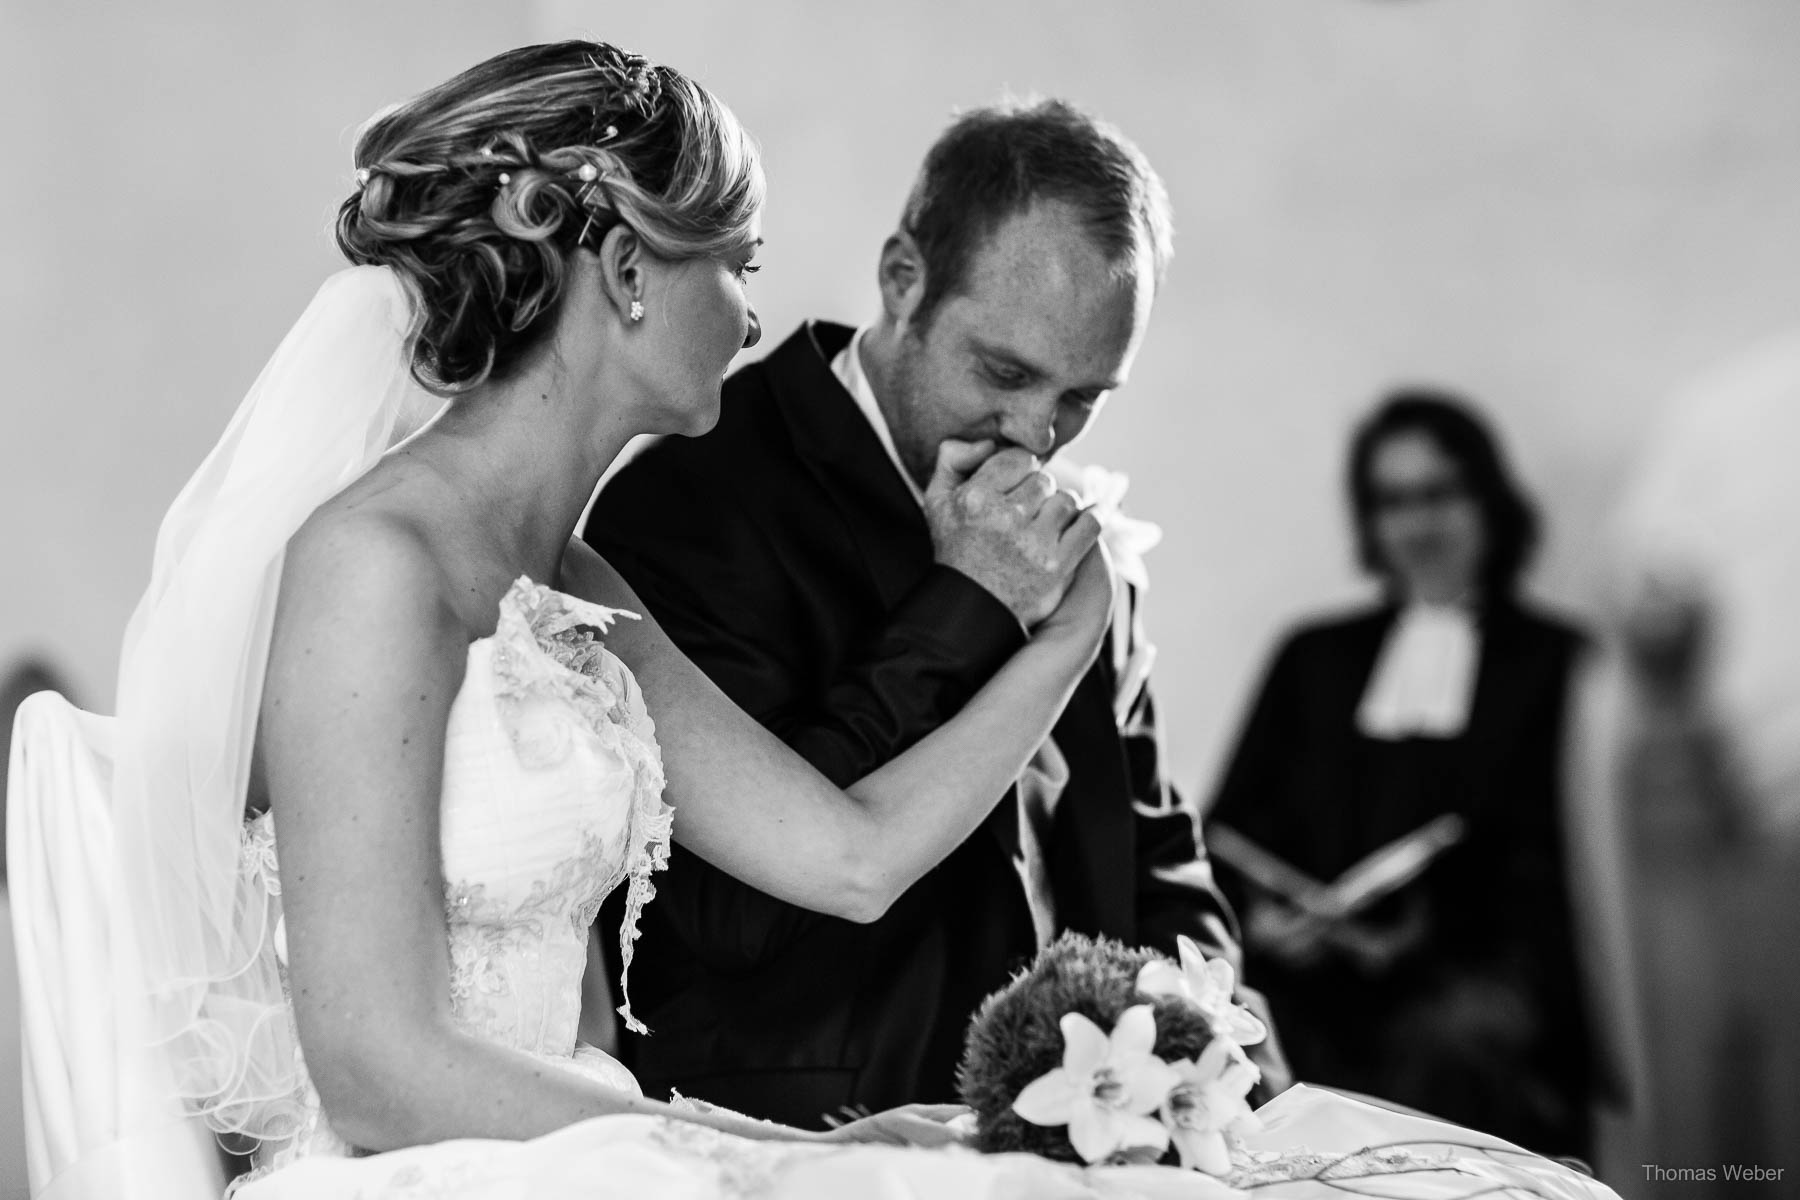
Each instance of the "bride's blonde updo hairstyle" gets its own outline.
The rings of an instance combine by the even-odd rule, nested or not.
[[[391,266],[415,299],[418,328],[413,370],[420,382],[438,394],[455,394],[506,374],[549,329],[573,255],[579,247],[597,248],[606,232],[623,221],[657,257],[675,261],[736,252],[746,244],[765,189],[759,158],[745,130],[719,99],[682,74],[601,42],[569,41],[509,50],[370,120],[355,146],[358,188],[340,207],[336,229],[339,246],[352,263]]]

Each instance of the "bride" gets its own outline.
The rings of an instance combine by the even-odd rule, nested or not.
[[[949,1142],[946,1107],[911,1107],[814,1133],[643,1096],[623,1066],[576,1040],[590,924],[614,886],[629,888],[624,959],[671,834],[711,863],[786,901],[853,921],[869,921],[976,828],[1038,747],[1101,643],[1112,593],[1092,514],[1067,518],[1059,552],[1078,567],[1061,605],[956,721],[844,792],[733,706],[664,636],[616,573],[572,534],[587,497],[630,437],[703,432],[715,422],[727,364],[760,333],[746,294],[764,186],[753,144],[730,112],[687,77],[599,43],[567,42],[501,54],[373,120],[356,146],[358,189],[339,212],[338,243],[356,266],[325,283],[162,526],[152,584],[129,628],[121,674],[112,801],[122,899],[111,921],[132,936],[131,966],[148,1003],[122,1016],[174,1063],[174,1088],[215,1130],[254,1142],[259,1174],[239,1194],[320,1194],[304,1163],[421,1146],[436,1171],[457,1139],[530,1139],[597,1117],[637,1113],[761,1142]],[[406,1164],[384,1157],[343,1178],[358,1190]]]
[[[589,930],[603,896],[625,886],[624,962],[670,838],[763,892],[847,920],[870,920],[975,829],[1042,741],[1105,634],[1112,587],[1091,514],[1070,518],[1060,548],[1074,574],[1060,605],[958,718],[876,773],[841,792],[726,700],[671,644],[611,567],[572,536],[584,502],[630,437],[710,428],[727,364],[760,333],[744,292],[758,240],[763,178],[747,134],[716,99],[681,74],[599,43],[565,42],[501,54],[373,120],[356,145],[358,188],[340,210],[337,239],[354,266],[325,283],[163,523],[150,587],[127,632],[115,721],[22,708],[26,761],[44,762],[56,734],[105,763],[114,857],[107,979],[118,1033],[104,1095],[56,1094],[36,1070],[34,1104],[105,1102],[117,1119],[66,1131],[34,1161],[35,1185],[59,1195],[112,1194],[121,1180],[160,1177],[128,1148],[171,1104],[255,1148],[242,1199],[359,1195],[834,1195],[877,1187],[897,1193],[1083,1195],[1118,1178],[1025,1158],[830,1143],[946,1143],[951,1109],[911,1107],[814,1133],[762,1123],[692,1101],[646,1099],[621,1064],[576,1041]],[[34,1062],[83,1059],[83,1022],[27,1005]],[[51,768],[26,770],[21,807],[47,830],[80,781]],[[1213,1181],[1169,1171],[1156,1188],[1206,1194]],[[47,834],[15,855],[68,855]],[[64,914],[23,909],[20,922],[49,928]]]

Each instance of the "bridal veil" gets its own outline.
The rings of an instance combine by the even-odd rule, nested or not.
[[[220,440],[178,496],[159,529],[150,583],[125,632],[115,717],[82,714],[53,694],[41,693],[20,709],[9,809],[25,1032],[27,1135],[34,1195],[160,1195],[150,1143],[169,1135],[186,1162],[206,1140],[191,1133],[198,1117],[215,1133],[259,1140],[287,1136],[298,1114],[299,1052],[276,963],[271,905],[258,876],[243,870],[241,838],[266,658],[286,543],[313,511],[441,409],[444,401],[423,390],[409,372],[414,305],[398,277],[385,267],[348,268],[327,280],[259,376]]]

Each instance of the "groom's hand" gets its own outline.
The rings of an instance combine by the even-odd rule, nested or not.
[[[1100,534],[1098,521],[1069,490],[1059,488],[1035,456],[1017,447],[992,452],[992,443],[948,440],[940,445],[935,472],[926,489],[925,511],[937,561],[967,575],[1006,605],[1028,630],[1056,610],[1076,570]]]

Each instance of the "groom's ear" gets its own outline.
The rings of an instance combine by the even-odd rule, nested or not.
[[[646,302],[645,291],[648,281],[647,265],[650,253],[639,235],[622,221],[607,232],[594,252],[597,260],[601,292],[606,302],[614,308],[622,321],[628,321],[633,301]]]
[[[925,290],[925,265],[914,239],[903,231],[896,231],[884,242],[878,264],[878,284],[886,316],[898,324],[905,325],[917,309]]]

